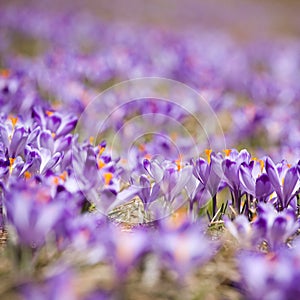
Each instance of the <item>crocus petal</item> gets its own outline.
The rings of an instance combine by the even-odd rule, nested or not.
[[[261,176],[257,178],[255,188],[255,194],[256,198],[266,197],[270,195],[274,190],[267,174],[262,174]]]
[[[14,131],[10,145],[9,151],[11,157],[15,157],[21,153],[24,149],[27,139],[27,133],[24,127],[19,127],[14,130]]]
[[[45,130],[41,132],[38,138],[38,144],[39,148],[46,148],[52,152],[50,153],[53,153],[54,147],[54,141],[50,131],[49,130]]]
[[[242,185],[246,192],[254,196],[255,194],[255,183],[250,167],[244,164],[243,163],[240,167],[239,172],[239,178]]]
[[[278,196],[281,200],[281,201],[283,200],[283,196],[281,188],[281,185],[278,172],[277,171],[276,167],[272,160],[269,158],[267,158],[266,161],[265,167],[270,181],[274,188]]]
[[[284,205],[287,206],[288,204],[288,202],[293,195],[294,190],[298,180],[297,172],[297,168],[295,167],[291,167],[287,172],[284,181],[283,189]]]

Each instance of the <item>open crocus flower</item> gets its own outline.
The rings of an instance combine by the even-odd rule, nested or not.
[[[160,225],[160,229],[156,235],[154,246],[158,248],[154,250],[158,253],[161,260],[162,265],[164,265],[168,268],[175,271],[182,280],[189,272],[197,267],[199,267],[208,261],[216,252],[217,248],[217,244],[211,241],[205,235],[203,231],[203,224],[195,223],[193,224],[186,221],[180,225],[175,227],[170,227],[170,223],[162,221]]]
[[[26,172],[36,173],[40,174],[44,174],[49,170],[54,170],[54,168],[58,166],[61,161],[63,157],[63,153],[59,152],[52,154],[50,150],[46,148],[35,149],[27,145],[24,151],[25,157],[25,161],[22,169],[20,175],[24,174]]]
[[[49,130],[54,137],[57,138],[64,136],[70,133],[75,127],[77,123],[77,117],[71,114],[63,114],[58,112],[50,111],[52,110],[46,111],[45,111],[39,106],[33,108],[33,117],[37,124],[39,126],[44,130]]]
[[[290,210],[285,210],[278,213],[275,209],[271,204],[263,204],[263,203],[258,206],[257,213],[258,211],[258,217],[253,224],[254,236],[254,241],[259,242],[266,241],[270,250],[274,251],[283,246],[289,237],[295,233],[299,228],[299,221],[297,220],[294,212]]]
[[[178,166],[178,164],[165,160],[161,160],[161,158],[156,158],[150,161],[146,159],[144,161],[144,166],[150,175],[160,187],[162,193],[167,203],[171,204],[174,200],[183,190],[185,186],[190,179],[192,175],[192,166],[186,165],[188,166]]]

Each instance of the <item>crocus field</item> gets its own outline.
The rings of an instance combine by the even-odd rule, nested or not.
[[[72,4],[50,9],[30,3],[26,5],[3,5],[0,10],[0,279],[0,299],[68,300],[125,299],[208,299],[291,300],[300,298],[300,120],[300,38],[255,39],[241,43],[224,30],[198,30],[194,33],[146,25],[136,27],[129,23],[105,20],[90,11],[72,9]]]

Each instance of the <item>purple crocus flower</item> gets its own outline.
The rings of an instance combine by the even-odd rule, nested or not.
[[[0,141],[4,147],[8,148],[8,154],[10,158],[15,158],[24,151],[25,146],[27,141],[28,134],[28,130],[27,130],[22,122],[16,117],[11,117],[5,122],[0,122]]]
[[[42,283],[29,282],[24,284],[19,288],[22,299],[27,300],[37,300],[41,299],[50,300],[72,300],[79,299],[74,287],[75,285],[75,277],[73,273],[70,269],[63,269],[62,270],[60,266],[59,270],[55,270],[55,274],[48,275]]]
[[[274,190],[269,179],[268,175],[264,173],[262,175],[261,171],[257,172],[258,166],[260,169],[260,163],[256,161],[252,161],[248,166],[246,163],[242,163],[239,170],[239,179],[241,183],[241,189],[250,195],[254,197],[260,201],[266,202],[268,197]]]
[[[233,220],[235,221],[231,221],[228,217],[229,216],[224,216],[224,220],[225,226],[232,236],[237,239],[240,243],[244,245],[251,242],[252,236],[252,230],[251,225],[248,219],[245,215],[239,215]]]
[[[108,249],[109,256],[114,267],[118,279],[122,281],[125,279],[129,272],[139,261],[150,249],[150,241],[147,232],[140,229],[137,229],[132,232],[127,232],[115,226],[111,228],[111,234],[107,241]]]
[[[77,123],[77,117],[71,114],[64,114],[50,110],[44,112],[44,110],[39,106],[33,108],[33,117],[37,123],[43,130],[48,129],[54,135],[58,138],[62,136],[64,136],[71,132],[75,127]]]
[[[297,171],[297,166],[294,166],[288,169],[285,174],[282,185],[281,180],[277,167],[270,158],[266,158],[266,171],[269,177],[271,183],[278,197],[278,201],[279,209],[287,208],[295,196],[295,190],[297,189],[297,185],[299,181]]]
[[[299,221],[297,220],[294,212],[286,209],[278,213],[275,209],[271,204],[267,204],[261,203],[257,209],[258,217],[253,224],[254,237],[254,241],[259,242],[266,241],[270,249],[274,251],[283,246],[289,237],[295,233],[299,228]]]
[[[140,178],[140,185],[141,189],[139,190],[138,195],[142,201],[144,205],[144,209],[147,211],[152,202],[153,202],[159,197],[160,191],[160,187],[158,183],[154,183],[152,187],[151,188],[151,184],[147,177],[148,176],[142,175]]]
[[[272,253],[265,254],[257,252],[245,251],[240,252],[237,258],[238,265],[241,276],[241,284],[240,288],[246,299],[257,300],[269,300],[298,299],[300,296],[300,292],[298,282],[300,276],[299,271],[299,249],[283,249],[276,253]]]
[[[181,193],[192,175],[192,166],[177,167],[178,165],[168,161],[164,161],[159,158],[156,158],[150,161],[146,159],[144,161],[144,166],[150,175],[160,187],[161,191],[164,195],[165,199],[168,203],[172,203],[176,197]]]
[[[45,242],[47,237],[56,227],[63,217],[64,209],[63,203],[54,201],[51,196],[48,189],[44,186],[40,186],[32,180],[25,183],[21,182],[10,187],[5,196],[5,205],[7,212],[7,220],[8,222],[16,232],[19,243],[32,247],[41,247]]]
[[[160,228],[155,237],[155,244],[158,248],[156,250],[160,258],[163,265],[170,269],[176,271],[180,279],[182,279],[193,269],[202,265],[206,262],[216,253],[217,245],[211,241],[205,235],[203,232],[203,224],[184,222],[178,227],[173,228],[168,225],[168,222],[161,221]]]
[[[209,153],[212,151],[208,151],[209,155],[208,156],[209,162],[207,162],[201,158],[197,159],[193,164],[194,165],[193,169],[193,173],[194,177],[198,180],[198,185],[196,182],[194,189],[191,189],[194,191],[192,195],[190,193],[190,199],[192,199],[192,202],[197,201],[200,208],[205,205],[210,198],[213,198],[213,216],[215,216],[217,208],[217,203],[216,194],[220,186],[221,179],[220,175],[221,165],[221,156],[214,153]]]

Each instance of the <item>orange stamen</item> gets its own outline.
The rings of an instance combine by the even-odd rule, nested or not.
[[[18,118],[16,117],[11,117],[13,116],[9,117],[9,118],[12,123],[13,128],[14,128],[18,120]]]
[[[99,149],[99,155],[102,155],[103,151],[104,153],[105,147],[99,145],[98,147]]]
[[[90,144],[93,144],[95,139],[94,136],[90,136],[89,140]]]
[[[45,111],[46,115],[50,117],[51,116],[55,113],[51,111],[46,111],[46,113]]]
[[[25,179],[27,180],[31,178],[32,176],[32,174],[28,171],[27,170],[24,174]]]
[[[211,157],[212,149],[205,149],[205,155],[206,153],[208,163],[210,163],[211,159]]]
[[[223,151],[225,154],[225,156],[229,156],[231,154],[232,150],[233,149],[224,149]]]
[[[59,175],[59,178],[64,181],[66,181],[67,175],[68,175],[66,171],[63,172],[63,173]]]
[[[2,69],[0,72],[1,77],[6,78],[8,78],[11,74],[10,70],[6,69]]]
[[[175,162],[177,166],[178,171],[180,171],[182,167],[182,156],[180,155],[179,157]]]
[[[113,179],[113,174],[109,172],[107,173],[106,173],[103,175],[104,179],[106,185],[109,185],[111,181],[112,177]]]
[[[101,159],[99,159],[98,162],[98,168],[101,169],[105,166],[105,162]]]
[[[53,183],[56,185],[60,184],[59,183],[59,177],[54,177],[53,179]]]
[[[11,167],[14,163],[15,161],[15,158],[9,158],[10,164]]]
[[[260,164],[261,170],[262,171],[263,171],[265,163],[264,165],[264,161],[260,159],[261,160],[258,160]]]

